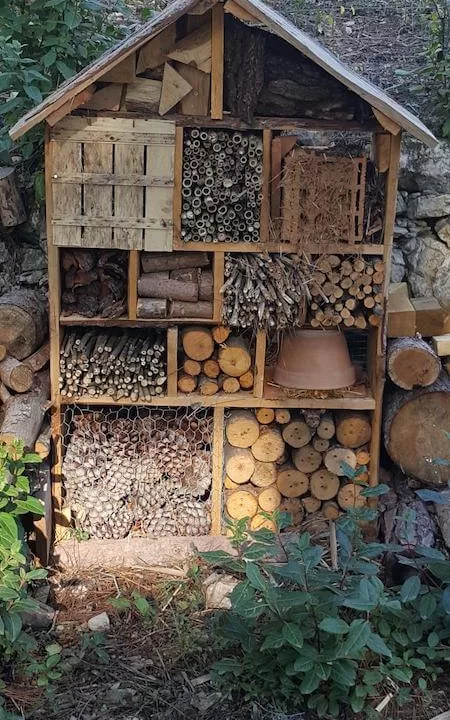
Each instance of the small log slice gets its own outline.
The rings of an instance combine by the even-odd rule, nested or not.
[[[322,468],[312,473],[310,480],[310,489],[313,496],[322,501],[326,500],[330,500],[336,496],[338,492],[340,484],[339,477],[335,474],[324,468]]]
[[[228,498],[226,502],[226,508],[229,515],[232,519],[237,520],[242,519],[246,517],[251,518],[258,512],[258,500],[250,492],[243,490],[239,490],[232,493]]]
[[[311,496],[306,496],[302,498],[302,503],[305,510],[307,514],[313,514],[319,511],[321,507],[321,502],[318,498]]]
[[[312,435],[312,431],[305,421],[301,420],[294,420],[283,427],[282,435],[285,442],[290,446],[294,448],[299,448],[305,446],[310,442]]]
[[[369,417],[365,413],[348,411],[345,411],[338,414],[336,420],[336,438],[340,444],[347,448],[357,448],[369,442],[371,435],[371,425]]]
[[[220,346],[218,353],[218,361],[222,372],[229,376],[238,378],[250,369],[252,361],[251,356],[247,342],[241,337],[229,337],[225,343]]]
[[[279,506],[281,502],[282,497],[276,485],[273,485],[269,487],[262,490],[258,495],[258,502],[261,509],[266,512],[274,512]]]
[[[300,448],[293,449],[292,454],[292,460],[295,467],[299,470],[305,473],[311,473],[318,469],[322,463],[322,454],[316,450],[314,448],[310,443]]]
[[[336,447],[329,450],[324,457],[324,464],[328,470],[336,475],[341,476],[345,475],[345,472],[342,466],[342,462],[348,464],[352,469],[356,469],[356,454],[349,448]]]
[[[267,462],[255,461],[255,469],[250,481],[255,486],[264,488],[274,484],[277,479],[278,470],[275,462]]]
[[[277,529],[275,522],[264,515],[258,513],[251,519],[250,526],[250,530],[255,531],[262,529],[266,529],[271,531],[275,533]]]
[[[351,483],[348,483],[340,488],[337,499],[339,505],[342,509],[355,508],[363,508],[367,503],[367,499],[361,494],[364,488],[362,486]]]
[[[259,408],[255,410],[256,418],[260,424],[267,425],[271,424],[275,418],[275,411],[270,408]]]
[[[292,522],[293,526],[298,526],[302,521],[304,517],[305,511],[301,500],[298,498],[292,497],[294,498],[282,498],[279,508],[278,508],[280,512],[284,512],[289,513],[292,517]]]
[[[227,445],[224,452],[224,463],[225,471],[229,478],[235,482],[235,483],[242,484],[250,480],[255,469],[255,460],[250,450],[243,448],[237,448]]]
[[[225,434],[228,441],[231,446],[241,448],[248,448],[252,446],[260,436],[260,429],[259,424],[254,414],[247,410],[234,410],[231,414],[226,424]]]
[[[283,496],[288,498],[295,497],[299,497],[309,491],[309,479],[307,475],[288,465],[281,468],[278,474],[277,481],[277,485],[278,489]]]
[[[182,334],[182,343],[184,352],[188,358],[201,362],[210,358],[214,350],[214,341],[210,332],[208,329],[201,327],[191,327],[185,329]]]
[[[32,387],[34,378],[33,372],[29,366],[19,361],[12,357],[8,356],[0,362],[0,378],[4,385],[14,391],[21,393],[26,392]]]
[[[389,345],[387,359],[387,368],[389,376],[394,383],[401,388],[408,390],[418,387],[426,387],[432,385],[437,379],[441,371],[441,361],[430,345],[423,340],[418,338],[403,337],[392,340]]]
[[[335,502],[330,500],[323,503],[321,510],[324,517],[329,520],[336,520],[340,514],[340,510],[339,505]]]
[[[264,462],[275,462],[281,457],[285,449],[285,444],[280,432],[276,426],[262,426],[260,429],[260,433],[258,439],[251,445],[251,451],[255,459]]]

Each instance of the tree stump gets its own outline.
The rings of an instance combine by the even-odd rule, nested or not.
[[[9,354],[19,360],[27,358],[35,349],[41,345],[46,336],[48,328],[47,321],[47,311],[44,299],[38,292],[32,290],[16,289],[0,297],[0,343],[6,347]]]

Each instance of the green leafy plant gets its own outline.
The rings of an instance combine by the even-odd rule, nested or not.
[[[129,598],[123,595],[120,595],[114,598],[110,598],[108,601],[113,608],[119,612],[125,612],[128,610],[134,610],[142,617],[153,621],[156,615],[156,608],[148,599],[136,590],[134,590]]]
[[[402,703],[412,691],[422,692],[443,670],[443,662],[450,659],[450,585],[450,570],[444,556],[436,550],[417,548],[418,559],[399,558],[411,567],[411,574],[400,587],[386,588],[379,577],[380,559],[384,552],[402,552],[400,546],[364,542],[360,524],[376,517],[376,512],[365,508],[349,511],[336,522],[338,546],[337,568],[330,567],[324,548],[313,544],[308,532],[299,536],[285,547],[287,562],[276,562],[280,547],[276,535],[265,529],[248,534],[248,540],[238,545],[237,557],[224,552],[202,553],[203,559],[239,574],[241,580],[231,594],[232,610],[217,616],[215,632],[228,648],[229,655],[213,665],[215,682],[222,688],[239,691],[247,698],[267,698],[289,710],[297,707],[313,709],[319,717],[338,717],[343,704],[356,712],[364,711],[368,718],[376,700],[392,691]],[[367,487],[362,492],[369,497],[387,490]]]
[[[122,34],[122,29],[110,22],[102,4],[96,0],[19,0],[13,3],[8,0],[0,0],[0,65],[2,72],[0,79],[0,112],[3,122],[0,131],[0,159],[6,160],[12,144],[7,131],[28,109],[40,102],[47,94],[98,56]],[[39,148],[42,138],[42,128],[36,128],[20,141],[18,148],[24,158],[28,158]]]

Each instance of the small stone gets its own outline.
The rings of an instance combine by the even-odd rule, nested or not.
[[[442,195],[421,195],[417,200],[415,211],[415,216],[419,218],[439,218],[450,214],[450,194],[444,194]]]
[[[206,585],[205,601],[207,609],[231,609],[231,603],[229,596],[238,583],[239,581],[229,575],[221,575],[218,577],[214,577],[213,581]],[[214,572],[214,576],[219,575]],[[204,582],[208,583],[208,579]]]
[[[110,628],[110,621],[109,617],[106,612],[103,612],[98,615],[94,616],[88,620],[88,628],[93,632],[107,632]]]
[[[45,269],[47,265],[47,261],[44,253],[41,248],[28,247],[24,250],[21,264],[22,272],[35,271],[33,270]]]
[[[397,196],[396,215],[398,216],[405,215],[407,210],[407,205],[405,199],[405,194],[407,198],[407,194],[399,192]]]
[[[403,281],[405,274],[405,262],[403,254],[401,250],[397,247],[393,247],[392,253],[391,266],[391,274],[390,281],[393,283],[398,283]]]
[[[450,550],[450,503],[443,504],[434,504],[434,508],[436,513],[436,518],[445,544]]]
[[[55,610],[46,604],[39,601],[35,600],[37,608],[31,612],[26,612],[22,614],[22,618],[25,625],[28,625],[33,628],[41,628],[39,629],[49,628],[52,624],[55,614]]]
[[[450,218],[446,217],[438,221],[435,226],[435,231],[441,241],[446,243],[450,249]]]
[[[408,230],[406,227],[402,227],[402,226],[397,225],[395,226],[394,227],[394,237],[402,237],[408,235]]]

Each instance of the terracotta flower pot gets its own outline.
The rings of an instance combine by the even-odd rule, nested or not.
[[[283,338],[282,345],[274,373],[274,382],[285,387],[300,389],[315,389],[319,390],[336,389],[353,385],[356,379],[355,369],[351,362],[346,340],[343,333],[333,330],[316,330],[302,329],[292,333],[286,333]]]

